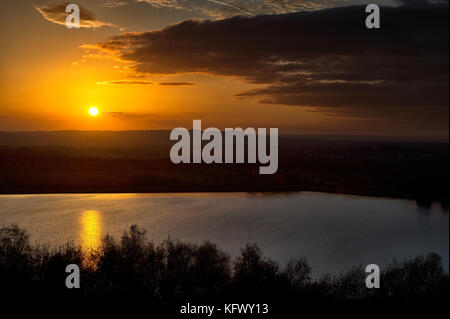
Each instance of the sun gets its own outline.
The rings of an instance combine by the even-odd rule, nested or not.
[[[89,114],[92,116],[94,116],[98,115],[99,112],[97,108],[95,107],[91,107],[89,110]]]

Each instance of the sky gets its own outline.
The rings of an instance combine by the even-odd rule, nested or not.
[[[278,127],[281,133],[298,134],[339,134],[405,136],[448,137],[449,102],[448,97],[448,1],[411,0],[407,1],[377,1],[381,8],[381,29],[365,28],[365,2],[356,0],[327,1],[315,0],[101,0],[70,1],[81,7],[81,29],[68,29],[65,25],[67,1],[1,0],[0,5],[0,131],[73,130],[153,130],[192,127],[192,120],[200,119],[205,127]],[[95,117],[88,115],[91,107],[97,107],[100,113]]]

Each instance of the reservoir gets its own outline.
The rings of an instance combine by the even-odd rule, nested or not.
[[[32,241],[56,247],[70,241],[86,250],[100,248],[102,236],[109,234],[118,239],[132,224],[146,228],[148,239],[158,243],[169,238],[191,243],[213,242],[235,258],[247,243],[257,243],[266,256],[284,265],[291,258],[306,257],[316,276],[328,273],[337,274],[357,265],[377,264],[382,266],[394,259],[401,261],[434,251],[442,256],[447,271],[449,262],[449,224],[448,211],[437,205],[427,208],[416,206],[416,201],[334,194],[301,192],[284,194],[214,193],[179,194],[106,194],[0,195],[0,226],[15,224],[28,231]]]

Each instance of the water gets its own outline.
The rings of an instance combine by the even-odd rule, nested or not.
[[[148,237],[157,242],[170,238],[195,243],[210,240],[235,257],[246,243],[257,243],[266,255],[284,265],[292,257],[307,257],[315,275],[342,272],[357,264],[365,265],[375,263],[381,266],[395,258],[400,261],[410,257],[435,252],[442,256],[447,270],[449,262],[449,213],[434,205],[431,209],[418,208],[415,201],[316,193],[303,193],[268,195],[256,195],[243,193],[209,194],[98,194],[76,195],[0,195],[0,226],[16,223],[30,232],[31,240],[55,246],[71,241],[82,246],[84,250],[99,248],[102,236],[109,234],[118,237],[134,223],[148,230]]]

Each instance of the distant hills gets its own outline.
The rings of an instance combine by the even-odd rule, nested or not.
[[[69,131],[42,131],[16,132],[0,131],[0,146],[62,146],[85,147],[104,147],[109,148],[126,147],[135,147],[150,146],[155,147],[167,145],[169,141],[170,130],[149,130],[115,131],[81,131],[71,130]],[[331,141],[380,141],[384,142],[388,141],[405,142],[431,142],[448,143],[448,137],[434,138],[436,137],[400,137],[378,136],[338,135],[297,135],[285,134],[280,136],[286,139],[292,139],[306,141],[322,141],[326,140]]]
[[[440,202],[444,207],[448,207],[448,163],[449,147],[448,140],[432,141],[428,139],[350,136],[281,135],[279,142],[279,169],[275,175],[263,176],[258,174],[258,164],[187,164],[175,165],[170,161],[169,154],[173,142],[169,140],[170,131],[60,131],[56,132],[0,132],[0,193],[8,194],[23,193],[100,193],[109,192],[128,193],[151,192],[253,192],[313,191],[415,199],[420,205],[429,206],[433,202]]]

